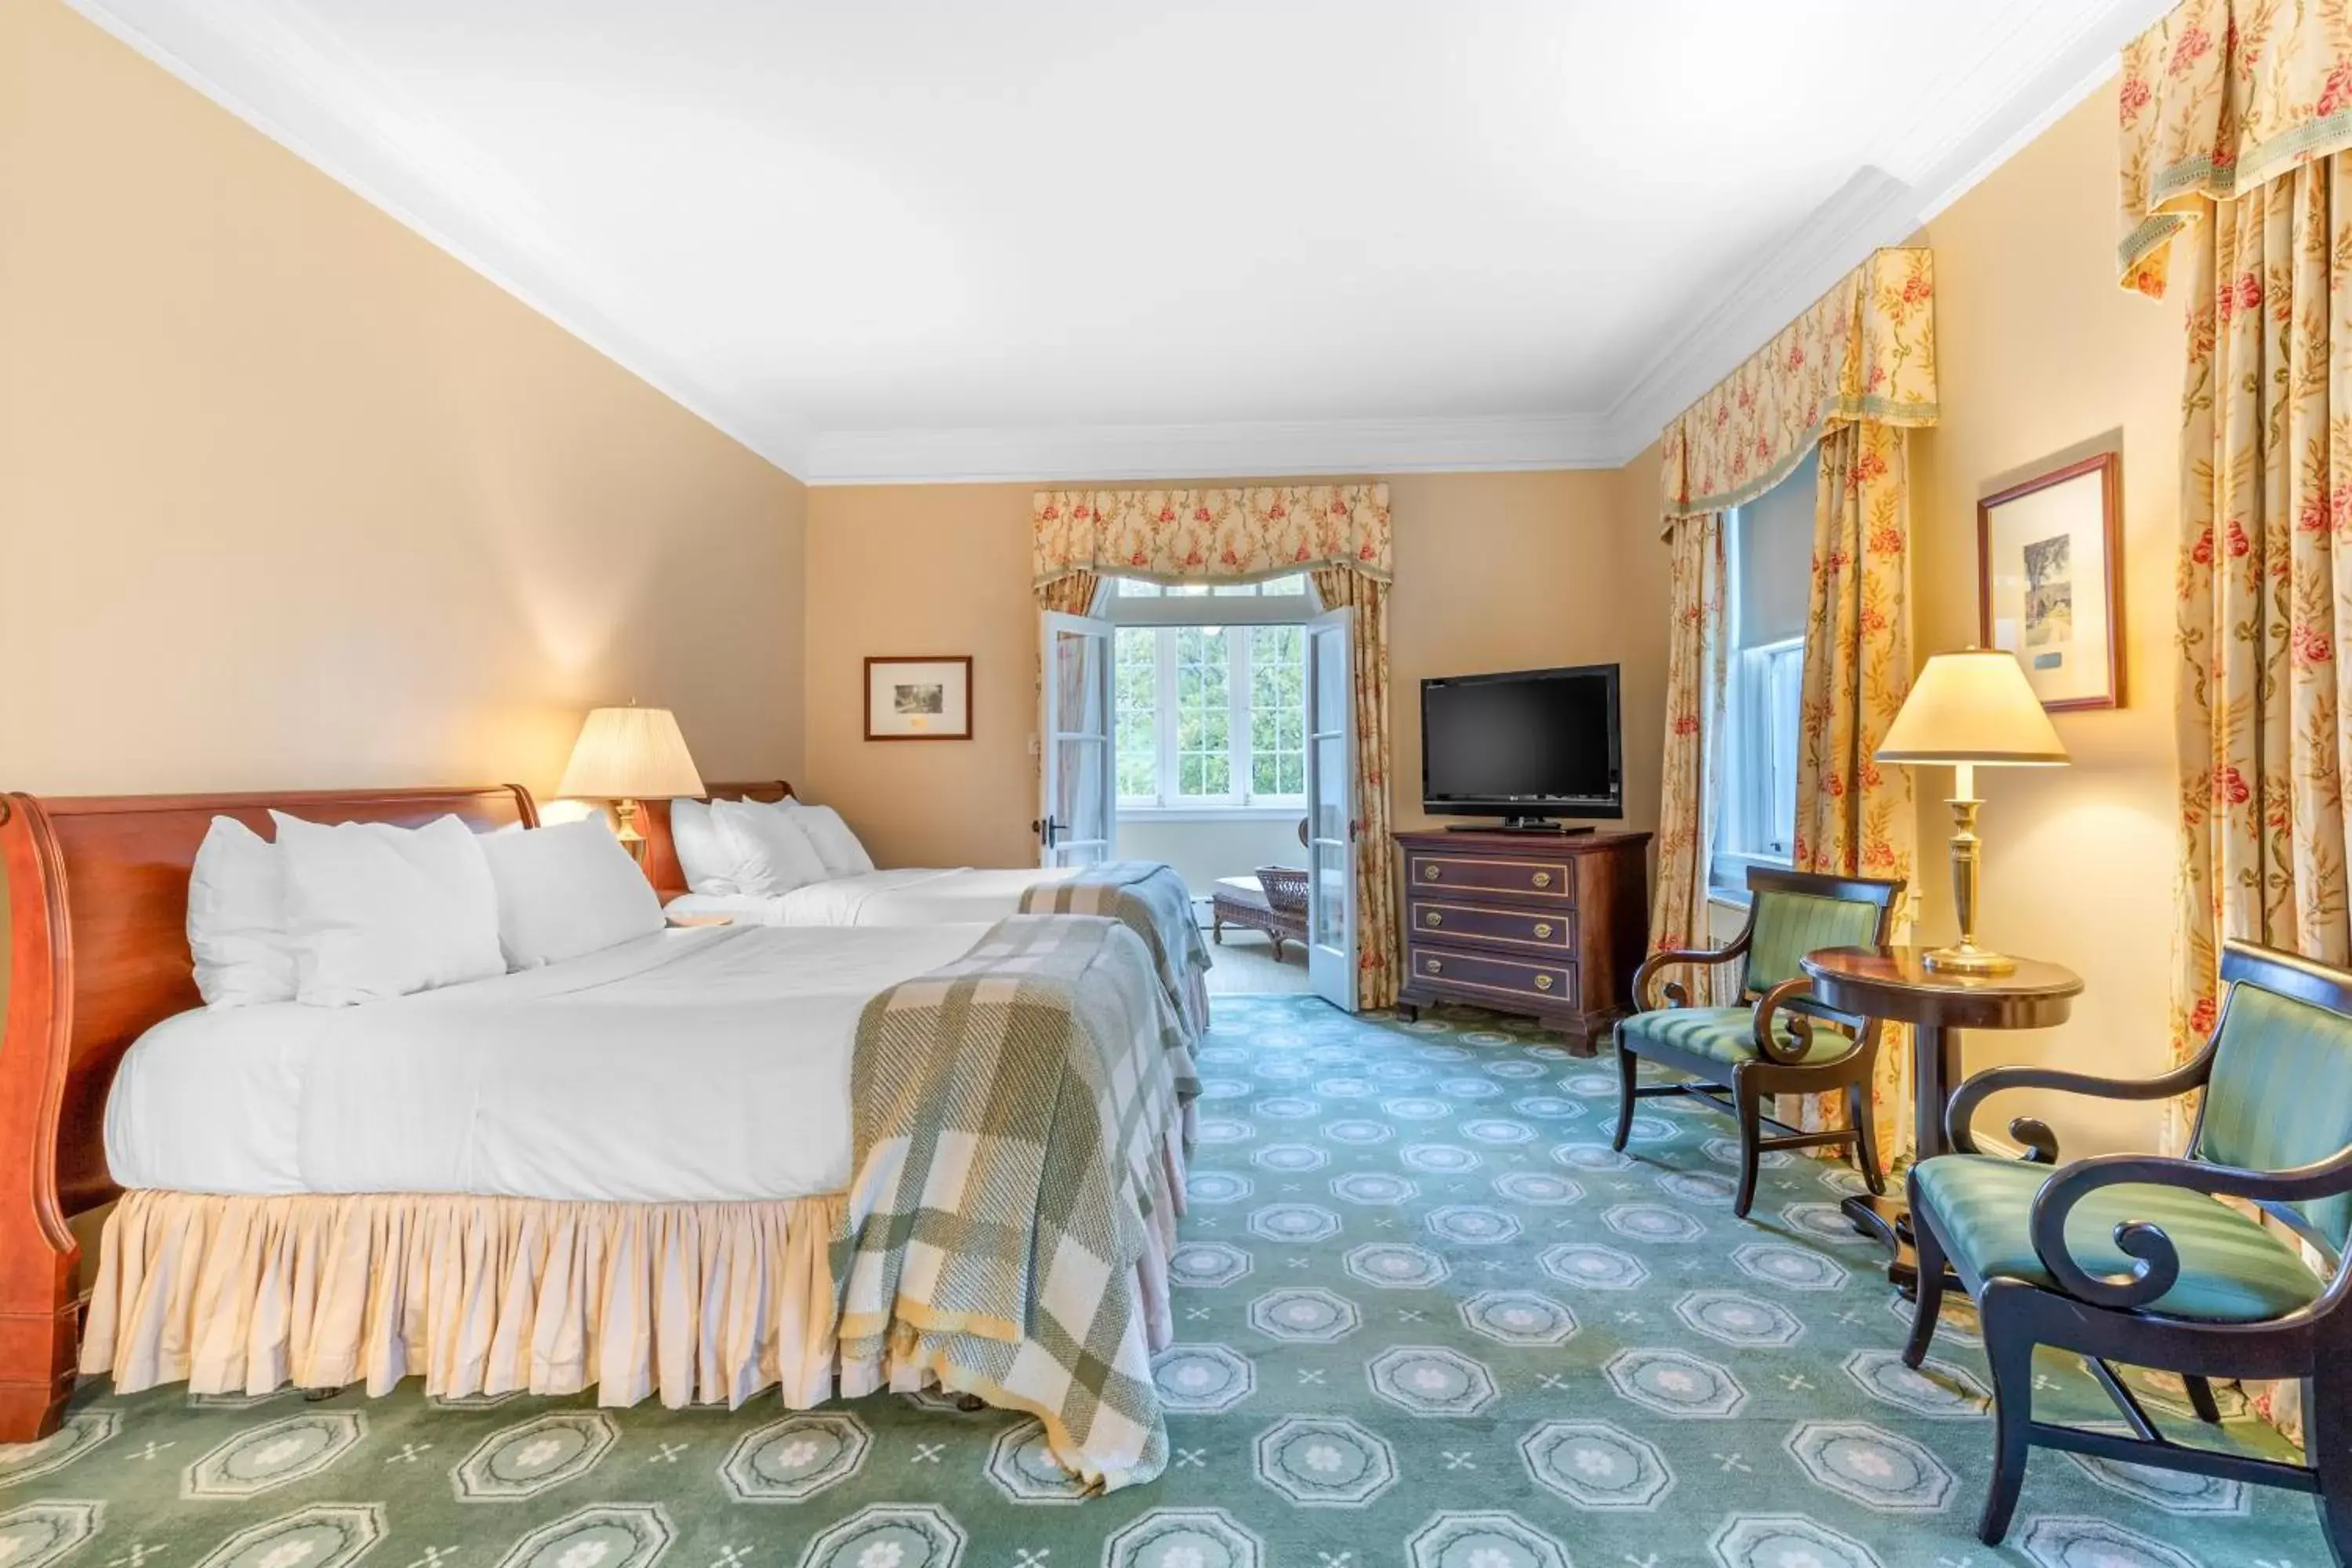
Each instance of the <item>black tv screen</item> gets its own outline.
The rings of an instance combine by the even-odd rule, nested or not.
[[[1612,664],[1423,680],[1422,700],[1424,809],[1432,814],[1539,817],[1550,813],[1614,818],[1623,816],[1619,709],[1619,666]]]

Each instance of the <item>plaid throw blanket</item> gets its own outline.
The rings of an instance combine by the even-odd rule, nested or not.
[[[1119,920],[1143,940],[1184,1026],[1195,1037],[1207,1027],[1207,992],[1202,977],[1212,965],[1211,952],[1200,931],[1188,887],[1171,868],[1156,861],[1112,860],[1084,867],[1071,878],[1035,886],[1024,892],[1020,908],[1024,912],[1097,914]]]
[[[1039,1415],[1057,1460],[1108,1490],[1156,1479],[1167,1460],[1167,1436],[1149,1360],[1168,1339],[1164,1261],[1172,1247],[1182,1177],[1182,1111],[1198,1091],[1188,1043],[1130,929],[1108,918],[1016,914],[999,921],[964,958],[873,997],[859,1020],[852,1079],[855,1173],[843,1229],[833,1243],[843,1394],[940,1385]]]

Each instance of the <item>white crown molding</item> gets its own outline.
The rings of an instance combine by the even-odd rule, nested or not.
[[[1116,479],[1248,478],[1343,473],[1550,469],[1619,466],[1599,421],[1586,416],[1571,416],[946,429],[820,433],[812,443],[804,479],[811,485],[1097,480]]]
[[[2065,7],[2022,0],[1988,7],[1982,52],[1937,81],[1885,142],[1885,167],[1864,167],[1771,249],[1745,260],[1738,283],[1639,365],[1608,409],[1555,415],[1279,422],[816,431],[787,411],[741,405],[695,383],[667,354],[623,326],[628,291],[549,230],[530,197],[474,151],[404,108],[394,87],[310,28],[281,0],[196,5],[167,0],[67,0],[82,16],[763,458],[810,484],[929,483],[1614,468],[1633,459],[1680,413],[1879,246],[1903,242],[2108,78],[2123,44],[2163,14],[2172,0],[2095,0]]]
[[[2021,17],[2059,16],[2074,24],[2052,53],[2047,39],[2027,50],[1992,48],[1970,68],[1947,79],[1914,116],[1914,127],[1940,128],[1941,134],[1912,134],[1904,157],[1916,171],[1907,181],[1874,168],[1862,170],[1774,251],[1756,259],[1746,282],[1643,367],[1606,416],[1610,447],[1628,462],[1658,437],[1663,428],[1878,247],[1906,241],[2108,79],[2123,46],[2163,15],[2174,0],[2107,0],[2067,13],[2022,0],[2005,36],[2013,39]],[[1960,83],[1999,71],[2009,80],[1982,95],[1997,106],[1970,119],[1948,112]]]
[[[589,263],[539,226],[530,200],[467,146],[401,110],[397,92],[362,64],[304,28],[270,0],[198,5],[142,4],[140,0],[65,0],[81,16],[344,186],[713,426],[795,478],[803,463],[810,433],[796,421],[773,410],[744,411],[699,384],[667,354],[621,325],[600,300],[616,291]]]

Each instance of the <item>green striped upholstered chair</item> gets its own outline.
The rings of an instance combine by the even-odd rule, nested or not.
[[[2352,1219],[2352,974],[2250,944],[2231,942],[2220,967],[2227,993],[2214,1037],[2199,1057],[2155,1080],[2115,1080],[2033,1067],[1998,1068],[1974,1077],[1952,1098],[1946,1121],[1954,1152],[1918,1163],[1907,1177],[1920,1282],[1906,1362],[1917,1368],[1932,1338],[1949,1269],[1977,1303],[1995,1392],[1995,1466],[1979,1531],[1989,1545],[2006,1534],[2032,1445],[2230,1479],[2315,1491],[2336,1562],[2352,1562],[2352,1318],[2339,1310],[2352,1276],[2341,1264]],[[2057,1142],[2042,1121],[2021,1117],[2011,1130],[2028,1152],[2020,1160],[1978,1153],[1969,1123],[1986,1096],[2018,1088],[2139,1101],[2204,1091],[2187,1156],[2103,1155],[2055,1168]],[[2210,1378],[2308,1379],[2305,1466],[2171,1442],[2114,1371],[2116,1363],[2181,1373],[2201,1419],[2219,1422]],[[2033,1351],[2042,1344],[2078,1353],[2117,1405],[2128,1431],[2056,1425],[2032,1419]],[[2277,1224],[2266,1226],[2220,1198],[2249,1200]]]
[[[1881,1027],[1874,1021],[1834,1012],[1812,1001],[1800,960],[1820,948],[1884,944],[1903,882],[1754,868],[1748,872],[1749,917],[1738,937],[1722,950],[1666,950],[1653,953],[1635,973],[1633,988],[1637,1012],[1619,1021],[1615,1037],[1622,1089],[1613,1146],[1625,1149],[1639,1100],[1666,1094],[1693,1094],[1731,1113],[1737,1121],[1741,1163],[1734,1212],[1744,1219],[1751,1205],[1763,1150],[1850,1144],[1872,1193],[1884,1191],[1870,1114],[1869,1091]],[[1746,960],[1738,1005],[1694,1007],[1680,984],[1664,983],[1664,1007],[1654,1005],[1651,988],[1671,966],[1725,966]],[[1763,1114],[1764,1100],[1783,1092],[1840,1095],[1847,1104],[1848,1126],[1816,1131],[1799,1131]],[[1644,1058],[1685,1076],[1678,1079],[1642,1085],[1636,1068]]]

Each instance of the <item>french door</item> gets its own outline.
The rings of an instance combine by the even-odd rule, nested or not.
[[[1111,622],[1064,613],[1043,614],[1042,653],[1040,858],[1043,868],[1082,866],[1110,858],[1116,818],[1114,661]]]
[[[1309,808],[1308,966],[1311,990],[1333,1005],[1352,1013],[1357,1007],[1356,879],[1355,719],[1351,610],[1340,607],[1307,622],[1306,647],[1306,787]]]

